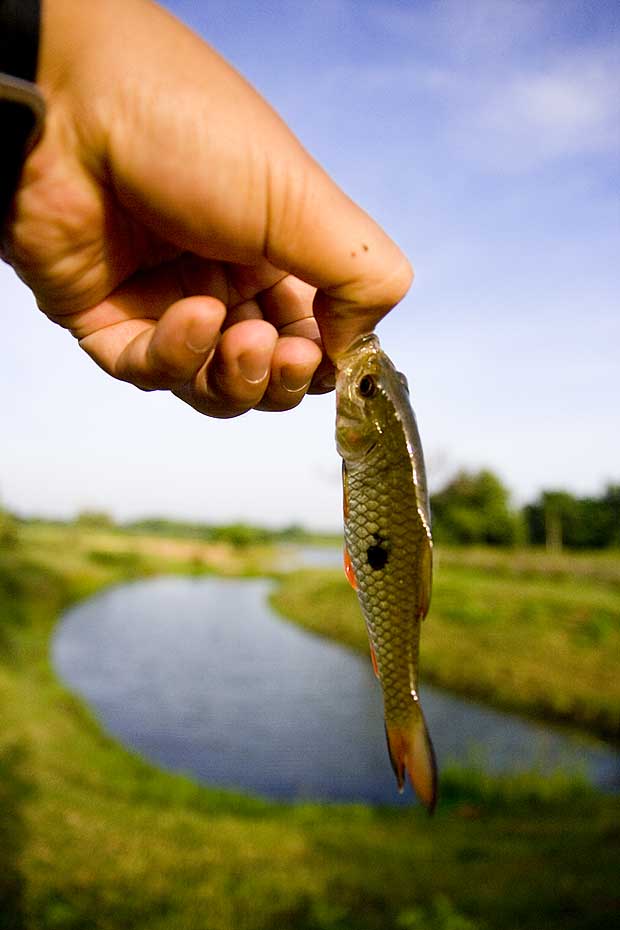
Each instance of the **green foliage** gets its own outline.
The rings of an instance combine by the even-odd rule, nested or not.
[[[124,524],[123,530],[128,533],[153,535],[172,538],[205,540],[209,540],[210,527],[204,524],[157,517],[150,517]]]
[[[41,572],[40,568],[22,555],[19,549],[0,550],[0,660],[8,655],[14,656],[14,648],[20,629],[27,625],[28,617],[24,605],[33,600],[39,603],[47,602],[51,609],[60,607],[64,601],[64,586],[53,572]]]
[[[19,537],[18,523],[14,516],[0,506],[0,552],[6,551],[14,548],[18,545]]]
[[[609,485],[600,497],[578,498],[564,491],[544,491],[535,502],[525,507],[524,514],[529,541],[535,544],[547,544],[550,548],[597,549],[620,546],[620,485]]]
[[[509,491],[490,470],[483,470],[476,473],[461,471],[441,490],[431,497],[434,539],[441,543],[452,545],[483,545],[514,546],[528,542],[535,545],[546,545],[548,549],[558,551],[564,546],[571,549],[598,549],[620,547],[620,484],[610,484],[600,496],[579,498],[567,492],[558,490],[543,492],[535,502],[526,506],[520,511],[511,508]]]
[[[111,551],[100,549],[94,549],[86,553],[89,560],[96,565],[123,570],[129,575],[136,575],[143,566],[143,561],[139,553],[128,551]]]
[[[459,913],[445,895],[439,895],[434,898],[430,907],[426,908],[417,907],[405,910],[397,918],[396,925],[399,930],[482,930],[481,924],[473,921]]]
[[[509,504],[509,492],[495,475],[487,469],[476,473],[460,472],[448,483],[444,489],[431,497],[431,507],[434,536],[438,542],[449,544],[467,544],[514,545],[521,540],[522,534],[520,516],[512,511]]]
[[[234,524],[218,527],[212,527],[210,534],[210,540],[216,542],[224,542],[240,548],[246,548],[252,545],[262,545],[273,541],[273,533],[267,529],[239,522]]]
[[[83,510],[77,516],[75,522],[77,526],[81,528],[98,529],[108,529],[115,527],[115,522],[112,516],[105,511],[93,510]]]
[[[206,542],[222,542],[241,548],[257,545],[268,545],[280,543],[302,544],[325,543],[333,543],[335,535],[313,533],[306,530],[299,524],[291,524],[282,528],[269,528],[241,522],[219,525],[172,520],[164,518],[152,517],[133,522],[123,526],[126,532],[138,534],[150,534],[169,538],[194,539]]]
[[[444,766],[441,773],[441,795],[442,805],[451,806],[471,805],[475,811],[492,809],[496,811],[519,808],[535,810],[542,805],[561,808],[571,804],[587,805],[588,801],[595,805],[596,791],[579,773],[558,771],[551,774],[541,774],[535,771],[516,772],[499,778],[490,774],[477,763],[466,767],[451,765]]]

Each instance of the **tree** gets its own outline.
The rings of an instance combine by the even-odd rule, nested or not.
[[[108,529],[114,527],[115,523],[113,517],[105,511],[91,510],[83,510],[78,515],[75,522],[79,526],[84,528],[101,529]]]
[[[600,497],[578,498],[564,491],[543,491],[536,502],[524,507],[524,517],[530,542],[536,544],[546,544],[549,549],[558,549],[562,546],[577,549],[597,549],[620,545],[620,485],[610,484]]]
[[[434,534],[439,541],[456,544],[477,544],[514,545],[522,539],[520,515],[511,510],[509,502],[510,494],[498,477],[487,469],[476,473],[461,471],[439,492],[431,497]]]

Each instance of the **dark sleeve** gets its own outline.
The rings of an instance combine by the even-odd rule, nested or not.
[[[40,16],[40,0],[0,0],[0,71],[33,83],[36,79],[38,55]]]
[[[0,228],[4,225],[13,197],[18,186],[22,167],[37,122],[36,111],[26,102],[13,100],[9,83],[12,78],[26,83],[25,90],[36,81],[39,44],[40,20],[40,0],[0,0]]]

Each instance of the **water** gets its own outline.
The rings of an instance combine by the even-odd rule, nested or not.
[[[302,568],[343,568],[343,543],[339,546],[328,545],[322,546],[312,546],[306,545],[302,546],[290,545],[280,547],[280,556],[277,570],[284,571]]]
[[[411,793],[398,797],[385,746],[380,689],[368,660],[340,646],[304,632],[278,618],[266,605],[269,581],[167,577],[130,584],[107,591],[71,609],[59,624],[53,643],[53,661],[61,677],[93,707],[106,728],[121,741],[167,769],[186,772],[203,782],[283,799],[318,799],[403,804],[412,802]],[[602,744],[592,743],[425,687],[420,694],[440,765],[448,761],[471,761],[472,755],[483,759],[491,771],[577,769],[603,789],[617,789],[620,784],[620,755]]]

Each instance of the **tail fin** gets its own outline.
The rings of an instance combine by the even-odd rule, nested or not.
[[[437,803],[437,769],[434,751],[419,702],[413,703],[411,716],[406,724],[386,722],[386,733],[389,755],[397,780],[399,791],[403,791],[406,770],[415,792],[431,815]]]

